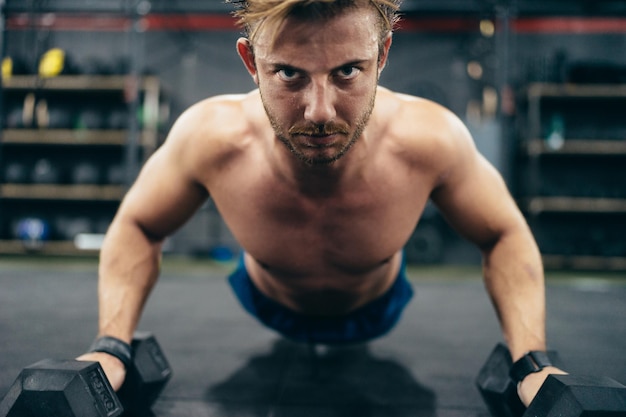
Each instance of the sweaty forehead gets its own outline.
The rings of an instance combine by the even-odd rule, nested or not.
[[[254,43],[255,55],[261,59],[278,60],[320,59],[339,58],[339,55],[345,55],[341,59],[350,60],[352,56],[357,56],[361,59],[376,58],[378,53],[379,31],[376,14],[369,8],[351,8],[334,17],[292,16],[286,19],[274,34],[269,28],[261,28]]]

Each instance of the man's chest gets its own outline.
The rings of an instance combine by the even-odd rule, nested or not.
[[[236,187],[230,192],[213,192],[213,197],[222,216],[241,246],[257,260],[268,265],[279,266],[286,272],[296,274],[316,268],[335,268],[356,273],[370,269],[389,258],[404,246],[416,225],[427,201],[429,192],[406,182],[368,181],[338,193],[324,196],[305,195],[283,184],[259,181]]]

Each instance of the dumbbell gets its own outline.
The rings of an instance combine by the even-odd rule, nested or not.
[[[47,158],[41,158],[36,161],[32,169],[31,178],[32,182],[36,184],[56,184],[60,183],[61,179],[61,171],[57,165],[51,160]]]
[[[72,216],[67,215],[65,216],[59,216],[54,219],[54,227],[59,237],[65,240],[74,240],[78,234],[87,233],[93,233],[93,222],[89,217],[81,216],[72,217]]]
[[[47,104],[47,126],[39,126],[40,128],[59,129],[70,129],[74,127],[75,111],[71,105],[56,101],[50,100]]]
[[[149,410],[171,377],[172,371],[158,343],[152,334],[145,332],[136,332],[132,344],[134,356],[123,384],[117,394],[113,390],[98,362],[71,360],[44,359],[23,369],[0,404],[0,417],[50,417],[54,416],[73,417],[99,417],[138,416],[150,414]]]
[[[29,179],[29,172],[27,167],[25,163],[18,161],[13,161],[6,164],[4,171],[4,182],[9,183],[20,184],[27,183]]]
[[[79,111],[76,119],[74,128],[77,130],[96,130],[106,128],[107,116],[102,110],[94,108],[85,108]]]
[[[106,125],[108,129],[116,130],[120,130],[127,129],[129,125],[129,113],[127,109],[123,108],[114,108],[108,113]]]
[[[23,57],[15,56],[5,56],[2,60],[1,69],[2,67],[2,75],[3,79],[7,79],[14,75],[23,75],[28,73],[28,66],[26,62]]]
[[[61,48],[51,48],[41,55],[38,67],[38,75],[42,78],[51,78],[61,75],[78,74],[78,68],[71,55],[66,51]]]
[[[71,177],[71,182],[75,184],[98,184],[100,181],[100,167],[94,163],[89,161],[83,161],[78,163],[72,168]]]
[[[494,349],[481,369],[476,380],[476,384],[491,414],[496,417],[626,417],[626,387],[608,377],[600,377],[565,375],[549,375],[527,409],[524,406],[518,396],[516,385],[509,375],[510,370],[513,364],[511,355],[507,347],[499,343]],[[548,351],[547,356],[555,366],[562,367],[558,354],[554,351]]]

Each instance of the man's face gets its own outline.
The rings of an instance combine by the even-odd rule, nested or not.
[[[361,136],[373,109],[379,72],[384,62],[379,55],[379,35],[376,11],[370,8],[348,9],[342,14],[329,20],[300,20],[289,17],[271,45],[270,36],[261,29],[254,46],[254,67],[251,72],[258,85],[266,112],[277,137],[301,160],[310,165],[328,164],[340,158]]]

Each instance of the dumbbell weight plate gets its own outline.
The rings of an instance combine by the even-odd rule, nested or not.
[[[626,417],[626,387],[608,377],[600,377],[565,375],[549,375],[535,398],[522,417],[531,417],[536,416],[549,417]]]
[[[127,373],[126,379],[119,391],[118,395],[125,409],[132,414],[140,414],[144,411],[150,409],[160,394],[172,375],[172,370],[160,346],[153,335],[147,332],[136,332],[133,339],[132,344],[134,355],[133,362]]]
[[[45,416],[79,416],[102,417],[116,417],[122,415],[123,409],[100,365],[96,362],[87,362],[71,360],[46,359],[24,368],[0,404],[0,416],[4,417]]]
[[[129,124],[129,112],[125,109],[112,109],[108,115],[107,122],[107,128],[109,129],[116,130],[127,129]]]
[[[97,109],[90,108],[86,108],[78,113],[75,128],[78,130],[95,130],[104,128],[107,121],[106,115],[101,111]]]
[[[60,182],[60,170],[53,162],[46,158],[42,158],[37,160],[33,168],[31,178],[33,183],[46,184],[55,184]]]
[[[28,170],[24,163],[18,162],[11,162],[6,165],[4,173],[4,182],[7,183],[16,183],[14,184],[27,183],[28,181]]]
[[[172,375],[169,365],[154,336],[147,332],[136,332],[132,344],[134,351],[134,357],[122,387],[116,395],[112,389],[100,365],[96,362],[46,359],[24,368],[0,404],[0,417],[116,417],[122,415],[123,410],[125,416],[136,416],[151,415],[150,408]]]
[[[512,364],[512,359],[508,348],[502,344],[498,344],[491,353],[486,362],[481,369],[476,380],[476,384],[486,405],[487,405],[492,416],[505,417],[519,417],[524,412],[525,408],[518,396],[516,388],[512,381],[508,375],[509,370]]]
[[[522,416],[526,408],[519,398],[517,391],[517,387],[509,376],[509,371],[513,363],[512,358],[508,349],[504,344],[498,343],[490,354],[487,360],[481,369],[475,381],[480,393],[492,416],[501,417],[518,417]],[[552,350],[547,352],[548,356],[553,364],[558,367],[562,367],[562,363],[557,352]]]
[[[24,127],[23,122],[23,108],[20,106],[10,106],[6,113],[5,120],[6,128],[11,129],[19,129]]]
[[[626,417],[626,387],[609,378],[567,375],[549,375],[537,394],[527,409],[523,405],[517,396],[516,387],[509,375],[509,370],[513,364],[508,348],[502,344],[497,344],[479,373],[476,382],[480,392],[491,413],[495,417]],[[547,351],[548,356],[553,364],[559,368],[563,368],[556,351]]]
[[[69,106],[57,102],[55,103],[48,103],[48,128],[53,129],[69,129],[73,128],[74,124],[74,116],[72,108]]]
[[[119,164],[115,164],[108,167],[106,175],[106,180],[108,184],[124,184],[126,179],[126,169],[123,165]]]
[[[100,171],[99,167],[95,164],[90,162],[82,162],[75,165],[72,170],[72,183],[77,184],[98,184],[100,181]]]

